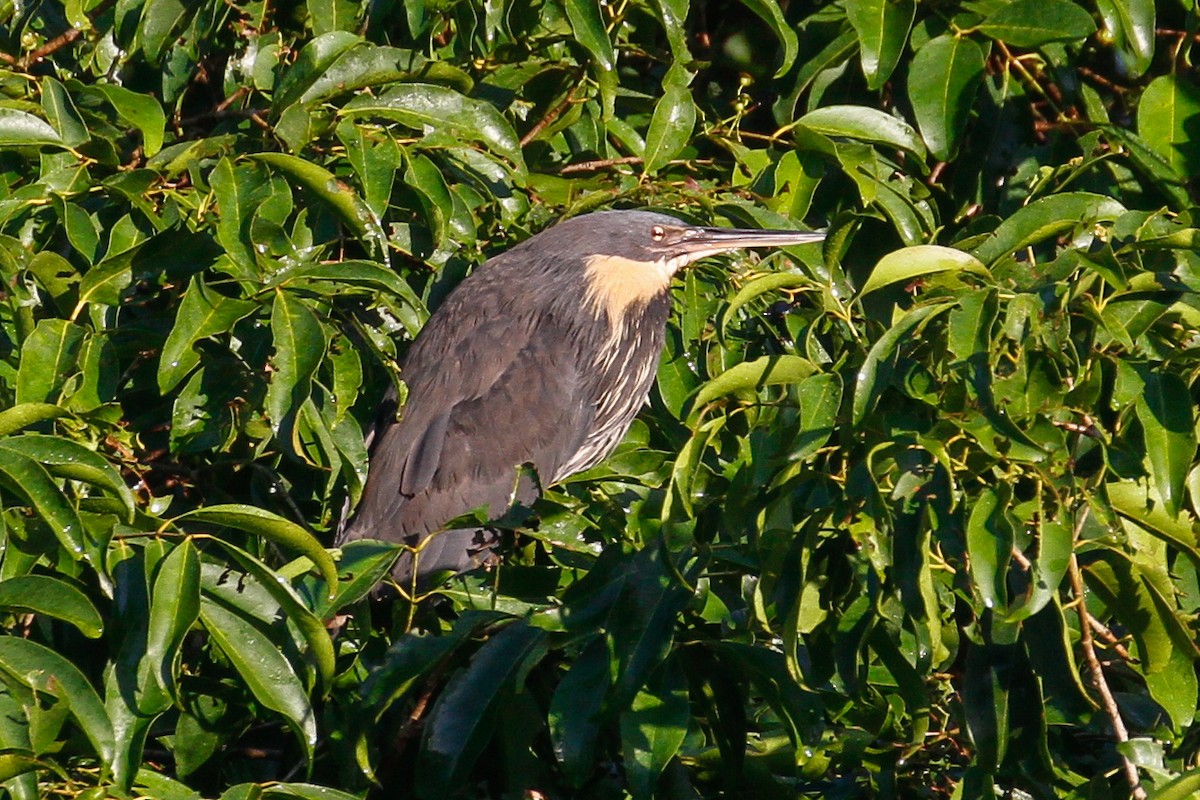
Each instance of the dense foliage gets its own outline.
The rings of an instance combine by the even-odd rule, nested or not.
[[[0,542],[0,793],[13,797],[353,797],[382,785],[385,796],[672,797],[1187,797],[1198,788],[1196,611],[1200,610],[1200,474],[1194,406],[1200,369],[1200,225],[1188,176],[1200,171],[1200,95],[1189,59],[1199,20],[1187,4],[1146,0],[844,0],[834,3],[698,0],[307,0],[0,0]],[[503,567],[450,582],[434,596],[377,604],[368,594],[397,554],[379,543],[329,549],[344,502],[358,498],[367,468],[362,431],[426,314],[473,265],[566,215],[604,207],[653,207],[704,223],[829,229],[826,245],[708,263],[683,275],[653,401],[614,457],[515,513]]]

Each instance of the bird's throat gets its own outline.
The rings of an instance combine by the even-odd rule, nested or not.
[[[606,316],[614,332],[624,329],[628,323],[628,316],[646,308],[655,298],[663,296],[669,289],[671,278],[674,271],[673,266],[667,263],[637,261],[615,256],[596,255],[587,260],[585,270],[587,284],[586,298],[597,317]]]

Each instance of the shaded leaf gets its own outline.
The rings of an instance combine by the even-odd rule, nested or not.
[[[86,636],[93,639],[101,636],[104,630],[104,620],[94,605],[80,589],[64,580],[46,575],[23,575],[0,581],[0,608],[23,613],[42,614],[71,623]]]

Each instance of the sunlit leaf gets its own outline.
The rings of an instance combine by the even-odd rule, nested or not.
[[[1038,47],[1053,42],[1081,40],[1095,32],[1096,27],[1089,13],[1070,0],[1012,0],[987,17],[977,28],[981,33],[1019,47]]]
[[[945,161],[955,152],[976,98],[976,93],[984,75],[985,53],[971,37],[943,35],[926,42],[915,54],[908,77],[908,90],[918,128],[932,155]]]

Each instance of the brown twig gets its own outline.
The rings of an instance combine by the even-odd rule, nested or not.
[[[632,164],[639,164],[643,163],[644,159],[640,157],[632,156],[616,158],[596,160],[567,165],[560,169],[560,174],[566,174],[589,171],[595,171],[614,166]]]
[[[23,59],[22,65],[26,67],[39,61],[43,58],[72,43],[82,35],[82,30],[78,28],[71,28],[30,53]]]
[[[1096,655],[1089,617],[1084,600],[1085,592],[1082,575],[1074,552],[1070,558],[1069,572],[1073,592],[1077,601],[1077,609],[1080,619],[1080,644],[1083,651],[1092,683],[1100,696],[1102,706],[1113,728],[1114,735],[1118,742],[1125,742],[1129,740],[1128,732],[1124,724],[1114,697],[1108,685],[1100,662]],[[1122,753],[1121,758],[1126,779],[1135,800],[1145,800],[1147,794],[1141,785],[1136,766]],[[1087,516],[1087,509],[1085,508],[1076,527],[1077,534]]]
[[[1133,659],[1129,652],[1114,633],[1106,626],[1094,617],[1089,614],[1087,619],[1094,633],[1101,639],[1120,657],[1126,661],[1132,661]]]
[[[574,100],[578,86],[572,86],[562,101],[543,116],[519,141],[521,147],[527,146],[532,141],[548,126],[570,107]]]
[[[0,54],[0,59],[12,64],[18,64],[24,69],[70,44],[80,37],[83,33],[82,29],[72,27],[19,60],[5,54]],[[93,20],[100,15],[104,13],[116,4],[117,0],[104,0],[88,13],[89,20]]]

